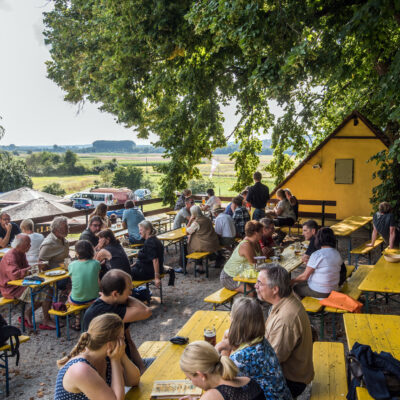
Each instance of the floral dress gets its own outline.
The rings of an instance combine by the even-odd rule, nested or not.
[[[274,351],[268,341],[264,338],[262,342],[244,348],[233,353],[230,357],[238,367],[241,376],[246,376],[256,381],[263,390],[266,399],[292,400],[292,396],[286,384],[280,364]]]

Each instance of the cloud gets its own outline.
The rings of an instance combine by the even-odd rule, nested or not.
[[[5,11],[11,11],[12,9],[11,5],[8,2],[8,0],[0,0],[0,10]]]

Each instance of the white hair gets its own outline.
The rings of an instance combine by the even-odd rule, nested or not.
[[[54,218],[50,226],[50,228],[51,232],[58,231],[61,225],[64,224],[68,225],[68,221],[67,217],[63,216],[59,216]]]
[[[193,205],[190,209],[191,216],[197,217],[202,216],[203,216],[203,214],[199,206],[197,205]]]
[[[14,248],[16,248],[20,246],[27,240],[31,241],[30,240],[30,237],[26,234],[20,233],[22,234],[18,234],[14,239],[11,245]]]

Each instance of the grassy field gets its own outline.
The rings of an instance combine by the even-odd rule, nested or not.
[[[79,154],[79,162],[87,166],[91,166],[94,159],[100,159],[104,162],[109,161],[115,157],[121,165],[138,165],[144,172],[146,177],[152,181],[157,188],[161,175],[154,171],[152,165],[156,163],[167,162],[160,154],[133,154],[111,153],[99,153],[91,154]],[[97,175],[82,175],[84,176],[40,177],[32,177],[34,188],[39,190],[50,183],[57,182],[65,189],[68,194],[87,189],[93,186],[94,181],[101,178]],[[212,157],[220,163],[214,172],[212,177],[217,195],[226,196],[233,196],[237,193],[229,190],[235,182],[234,162],[230,160],[228,155],[216,155]],[[204,160],[197,166],[205,179],[209,178],[211,170],[211,164],[210,160]],[[260,156],[260,165],[259,170],[263,169],[271,159],[271,156]],[[273,185],[272,178],[268,176],[264,172],[265,178],[264,180],[272,190]],[[160,193],[157,189],[153,193],[154,198]]]

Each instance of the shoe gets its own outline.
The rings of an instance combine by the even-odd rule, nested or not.
[[[33,325],[29,323],[25,318],[24,321],[24,326],[28,328],[31,328],[32,330],[33,326]],[[21,323],[21,317],[18,317],[18,321],[20,325]]]
[[[39,329],[42,330],[56,330],[56,327],[54,327],[47,325],[43,324],[39,324]]]
[[[182,267],[175,267],[174,270],[176,273],[184,273],[184,271]]]

